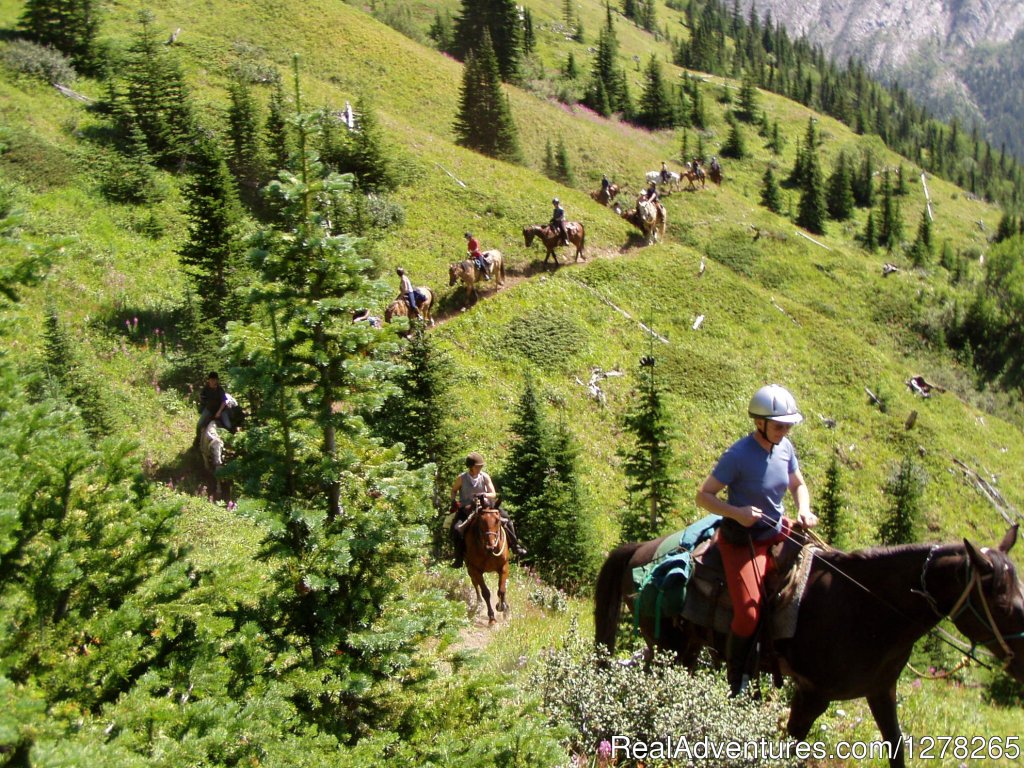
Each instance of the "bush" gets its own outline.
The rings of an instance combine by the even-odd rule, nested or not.
[[[2,53],[2,58],[5,65],[16,72],[51,83],[70,85],[76,80],[77,76],[70,58],[54,48],[37,44],[27,40],[18,39],[5,46]]]
[[[672,656],[659,654],[648,669],[641,664],[608,663],[607,653],[580,636],[574,624],[563,647],[550,652],[535,677],[534,686],[543,696],[544,708],[553,724],[570,728],[569,747],[577,756],[594,756],[602,743],[616,736],[636,741],[658,741],[671,735],[673,744],[686,740],[690,746],[706,743],[724,745],[738,740],[774,742],[784,737],[776,726],[785,714],[785,706],[776,700],[756,701],[748,697],[731,698],[724,677],[705,669],[692,673],[672,663]],[[730,765],[759,766],[797,764],[791,762],[751,760],[731,761]],[[634,764],[629,761],[615,763],[621,766]]]

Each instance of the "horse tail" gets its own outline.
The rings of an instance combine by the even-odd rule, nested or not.
[[[631,559],[641,544],[633,542],[621,545],[609,554],[599,573],[594,598],[595,642],[604,645],[610,652],[614,652],[616,634],[620,616],[623,597],[622,584]]]
[[[504,285],[505,279],[505,274],[504,255],[498,260],[498,268],[499,284]]]
[[[579,253],[584,256],[585,242],[585,229],[584,224],[580,223],[580,238]]]

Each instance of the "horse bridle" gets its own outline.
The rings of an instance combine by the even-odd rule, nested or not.
[[[981,576],[977,568],[972,567],[970,556],[965,553],[965,575],[966,585],[963,591],[950,610],[944,613],[938,609],[937,602],[928,590],[926,584],[927,571],[936,552],[942,545],[935,545],[930,549],[923,565],[920,580],[922,590],[912,590],[926,599],[933,610],[940,619],[949,619],[953,622],[969,607],[974,615],[993,636],[1006,655],[1003,660],[1003,668],[1008,667],[1015,655],[995,621],[981,586]],[[971,595],[976,588],[984,614],[983,617],[972,602]],[[1008,637],[1012,639],[1024,638],[1024,633],[1017,633]]]
[[[484,549],[492,556],[497,557],[501,557],[507,550],[508,543],[504,528],[500,523],[500,512],[499,515],[499,529],[497,533],[493,533],[479,529],[477,532]],[[479,507],[472,511],[465,521],[465,526],[468,527],[476,519],[480,516],[481,508]],[[491,536],[496,537],[496,542],[494,546],[497,551],[492,551],[489,541]]]

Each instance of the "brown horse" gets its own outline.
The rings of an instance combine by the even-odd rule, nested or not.
[[[708,176],[713,183],[719,187],[722,183],[723,177],[720,165],[713,165],[709,167]]]
[[[434,303],[434,297],[432,292],[426,285],[415,288],[416,293],[426,298],[418,303],[419,318],[430,325],[434,324],[431,314]],[[390,323],[394,317],[409,317],[410,309],[405,296],[400,294],[385,310],[385,321]]]
[[[872,548],[851,553],[833,552],[815,554],[800,607],[794,638],[775,643],[782,671],[796,682],[787,729],[792,736],[802,741],[831,701],[866,698],[884,740],[890,744],[890,766],[900,768],[904,765],[903,743],[896,710],[897,682],[916,641],[946,617],[972,642],[986,646],[1018,681],[1024,682],[1024,591],[1007,554],[1018,536],[1016,525],[1010,529],[997,549],[979,548],[965,539],[962,544],[923,544]],[[648,542],[624,544],[610,554],[600,572],[595,597],[596,640],[613,650],[623,596],[629,601],[636,597],[631,569],[650,562],[662,539]],[[685,663],[694,664],[698,647],[707,641],[706,632],[677,616],[674,622],[663,621],[658,645],[678,652]],[[652,643],[654,619],[640,618],[641,629]],[[714,643],[720,651],[725,642],[717,636]]]
[[[646,244],[650,245],[664,238],[665,231],[667,224],[667,214],[663,205],[659,202],[651,203],[640,199],[635,209],[624,211],[616,207],[617,212],[627,221],[637,227],[644,235]]]
[[[556,264],[560,264],[555,249],[562,245],[559,233],[549,225],[535,225],[524,227],[523,232],[526,247],[530,247],[535,237],[539,238],[546,249],[544,263],[553,258]],[[575,246],[575,261],[585,260],[584,252],[585,240],[585,232],[584,227],[580,222],[569,221],[564,224],[569,243]]]
[[[610,183],[607,190],[603,187],[601,189],[591,192],[590,196],[601,205],[608,206],[620,191],[620,186],[614,183]]]
[[[498,610],[504,612],[509,609],[505,599],[509,567],[509,552],[507,536],[501,522],[500,512],[497,508],[479,506],[471,514],[464,529],[465,545],[465,564],[476,593],[476,608],[478,608],[481,598],[486,602],[489,624],[496,623],[495,614],[491,604],[491,594],[482,576],[486,573],[498,573]]]
[[[702,189],[706,186],[706,175],[703,169],[700,165],[693,165],[687,161],[684,166],[683,176],[688,182],[690,190],[696,190],[695,181],[699,181]]]
[[[465,285],[467,301],[478,298],[477,284],[485,281],[484,273],[477,266],[473,259],[466,260],[449,265],[449,287],[455,286],[460,281]],[[500,251],[493,249],[482,252],[481,256],[490,263],[492,275],[496,277],[496,288],[504,285],[505,277],[504,260]]]

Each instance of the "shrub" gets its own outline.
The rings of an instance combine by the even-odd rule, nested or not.
[[[50,83],[71,84],[78,78],[70,58],[54,48],[19,39],[5,46],[2,53],[2,58],[5,65],[15,71]]]

